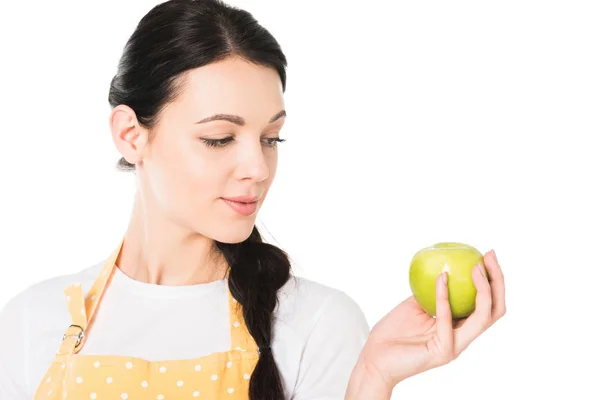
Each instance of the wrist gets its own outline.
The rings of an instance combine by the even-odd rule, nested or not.
[[[361,400],[365,399],[374,400],[390,400],[394,386],[390,386],[383,378],[379,371],[366,361],[361,357],[353,369],[346,392],[345,400]]]

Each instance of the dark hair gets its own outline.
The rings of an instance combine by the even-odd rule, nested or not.
[[[285,92],[287,61],[277,41],[249,12],[230,6],[219,0],[170,0],[154,7],[141,20],[125,46],[117,71],[110,85],[109,102],[112,107],[123,104],[133,109],[140,124],[149,130],[156,125],[163,108],[178,95],[183,74],[187,71],[230,57],[239,57],[259,65],[274,68],[279,74]],[[261,350],[259,358],[250,381],[249,396],[251,400],[280,400],[284,398],[284,387],[270,347],[272,338],[273,312],[277,304],[277,292],[291,277],[291,267],[287,254],[276,246],[263,242],[256,225],[250,236],[241,243],[226,243],[216,242],[216,247],[223,255],[230,267],[228,282],[232,294],[242,307],[245,322],[250,333]],[[136,169],[122,157],[117,164],[117,169],[128,171]]]

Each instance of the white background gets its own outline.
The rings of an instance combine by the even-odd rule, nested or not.
[[[258,220],[267,239],[290,253],[296,274],[342,289],[360,303],[371,325],[410,293],[407,268],[414,252],[438,241],[464,241],[484,251],[495,248],[506,276],[508,313],[503,320],[486,332],[455,362],[398,384],[393,399],[498,399],[555,396],[588,399],[597,397],[598,355],[600,212],[598,137],[600,121],[600,12],[597,2],[569,1],[437,2],[238,0],[229,2],[251,11],[279,40],[289,60],[288,114],[277,177]],[[95,2],[67,1],[7,2],[1,6],[0,59],[2,86],[0,165],[1,182],[0,213],[0,306],[32,283],[85,268],[107,256],[127,225],[134,187],[133,176],[113,169],[119,157],[109,135],[107,93],[124,44],[139,20],[157,1],[111,1]]]

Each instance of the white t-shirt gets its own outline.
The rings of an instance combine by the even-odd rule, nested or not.
[[[227,285],[225,280],[188,286],[163,286],[134,281],[119,269],[115,269],[115,274],[105,293],[80,354],[119,355],[140,357],[151,361],[196,358],[230,349],[230,334]],[[279,290],[279,304],[275,311],[274,335],[271,348],[283,380],[287,399],[300,400],[331,400],[343,399],[351,372],[370,331],[368,324],[360,307],[342,291],[299,277],[293,277]],[[64,331],[71,323],[63,290],[72,283],[80,282],[86,294],[104,265],[104,260],[75,274],[57,277],[32,286],[10,300],[0,312],[0,400],[31,400],[61,342]]]

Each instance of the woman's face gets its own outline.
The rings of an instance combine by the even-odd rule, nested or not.
[[[165,108],[138,165],[138,173],[145,203],[149,201],[171,220],[191,230],[220,242],[235,243],[245,240],[252,231],[258,210],[263,203],[276,174],[278,152],[276,143],[285,118],[282,84],[278,73],[273,69],[258,66],[237,58],[230,58],[191,71],[186,75],[179,96]],[[232,208],[224,199],[239,196],[257,197],[256,210],[247,215]]]

